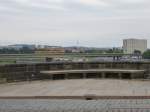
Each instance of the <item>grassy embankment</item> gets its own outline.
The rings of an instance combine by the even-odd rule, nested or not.
[[[92,58],[102,56],[118,55],[122,55],[124,54],[117,53],[113,54],[109,54],[108,52],[108,54],[94,53],[67,53],[63,54],[0,54],[0,64],[15,64],[17,60],[22,61],[26,60],[30,60],[39,61],[39,62],[45,60],[46,57],[56,57],[54,58],[59,57],[71,59],[75,57],[75,58],[79,58],[83,57],[88,58]]]

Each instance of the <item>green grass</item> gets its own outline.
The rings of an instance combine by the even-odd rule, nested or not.
[[[15,64],[15,60],[0,60],[0,65],[9,64]]]

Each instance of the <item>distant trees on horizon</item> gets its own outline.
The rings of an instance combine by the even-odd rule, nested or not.
[[[0,54],[24,54],[28,53],[26,54],[30,53],[34,53],[34,50],[27,47],[22,47],[24,48],[16,49],[10,48],[12,49],[8,48],[4,48],[0,49]]]

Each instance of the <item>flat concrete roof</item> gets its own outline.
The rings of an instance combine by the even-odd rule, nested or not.
[[[83,69],[85,70],[56,70],[46,71],[42,71],[39,73],[48,74],[59,74],[74,73],[94,73],[101,72],[116,73],[143,73],[146,71],[144,70],[139,70],[125,69],[85,69],[87,70]]]
[[[67,96],[77,96],[77,97],[89,95],[102,96],[150,96],[150,81],[134,80],[127,80],[99,79],[74,79],[70,80],[54,80],[40,81],[26,82],[12,83],[4,84],[0,84],[0,98],[3,97],[25,97],[44,96],[54,97],[56,96],[60,97]]]

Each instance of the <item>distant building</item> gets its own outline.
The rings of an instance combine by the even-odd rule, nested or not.
[[[87,49],[89,48],[83,47],[65,47],[66,54],[67,53],[84,53],[86,50]]]
[[[65,49],[60,47],[59,48],[57,47],[53,47],[51,48],[41,48],[36,50],[35,53],[38,54],[64,54],[65,53]]]
[[[136,51],[140,51],[142,53],[147,50],[147,40],[143,39],[124,39],[123,42],[123,49],[124,53],[128,54],[132,54]]]
[[[43,45],[37,45],[36,47],[37,49],[41,49],[54,48],[61,48],[61,46],[55,46]]]

